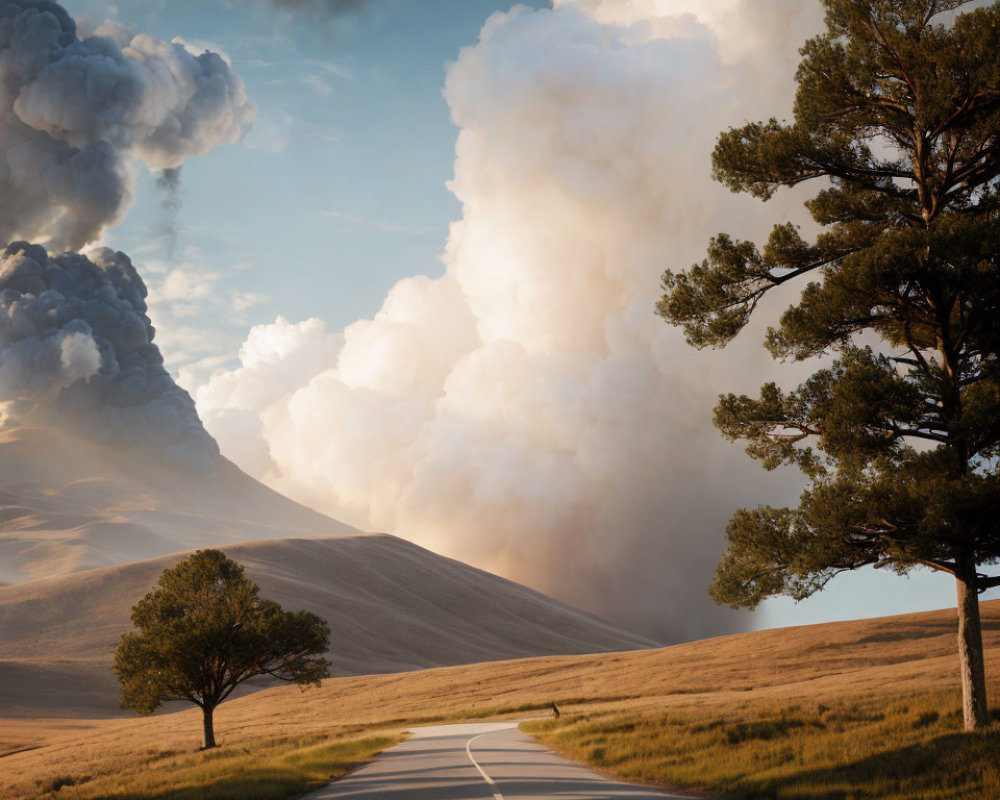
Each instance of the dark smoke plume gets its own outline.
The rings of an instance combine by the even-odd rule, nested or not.
[[[203,428],[190,396],[173,381],[153,340],[154,331],[146,312],[147,289],[126,255],[103,247],[86,256],[72,253],[51,256],[40,246],[21,242],[10,244],[0,257],[0,397],[8,422],[59,426],[131,450],[138,456],[211,472],[219,450],[214,440]]]
[[[0,243],[23,237],[43,241],[52,249],[77,249],[98,236],[103,227],[118,220],[132,203],[134,162],[140,160],[153,170],[175,170],[189,157],[237,140],[248,128],[255,111],[241,81],[220,56],[211,52],[193,55],[182,45],[131,32],[116,23],[104,23],[85,39],[79,39],[75,22],[59,4],[50,0],[6,0],[0,10]]]
[[[174,260],[179,232],[179,215],[181,204],[180,183],[181,167],[164,169],[157,178],[156,185],[161,194],[161,200],[160,205],[161,215],[158,233],[165,242],[168,261]]]

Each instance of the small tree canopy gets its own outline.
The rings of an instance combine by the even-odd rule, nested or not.
[[[200,550],[160,576],[157,587],[132,608],[132,621],[139,633],[124,633],[115,654],[114,670],[121,684],[120,706],[145,714],[153,713],[164,701],[185,700],[200,706],[206,714],[206,748],[215,745],[211,727],[212,711],[241,683],[261,674],[302,685],[315,684],[328,675],[328,662],[322,657],[329,645],[329,628],[326,622],[311,612],[284,612],[276,602],[260,599],[257,585],[245,577],[243,567],[217,550]]]

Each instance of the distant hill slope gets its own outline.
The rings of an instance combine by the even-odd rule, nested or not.
[[[147,559],[201,546],[287,537],[322,537],[356,534],[360,531],[295,503],[254,480],[223,457],[217,457],[215,474],[207,475],[141,459],[55,428],[19,428],[0,432],[0,585],[67,574],[79,570]]]
[[[271,540],[221,547],[228,555],[246,566],[249,576],[259,583],[264,597],[276,600],[288,609],[307,609],[324,617],[332,628],[330,659],[336,676],[391,672],[530,656],[631,650],[655,646],[653,642],[628,633],[520,585],[387,535],[363,535],[342,538]],[[117,711],[117,686],[110,671],[111,656],[120,634],[128,628],[130,607],[151,588],[162,571],[183,557],[178,555],[85,571],[61,577],[0,588],[0,716],[115,715]]]

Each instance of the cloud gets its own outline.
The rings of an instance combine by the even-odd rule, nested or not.
[[[0,256],[0,397],[6,423],[56,425],[132,451],[139,457],[211,471],[218,453],[217,443],[203,429],[190,396],[175,384],[163,366],[146,309],[146,287],[126,255],[101,247],[87,256],[69,253],[51,256],[40,246],[20,242],[9,245]]]
[[[183,46],[191,55],[196,57],[206,52],[210,52],[217,55],[232,69],[232,57],[221,45],[216,42],[202,39],[186,39],[176,35],[170,42]]]
[[[133,202],[135,161],[155,171],[177,170],[188,157],[199,155],[217,146],[237,141],[247,130],[255,112],[242,83],[222,57],[209,51],[194,56],[180,40],[171,43],[131,31],[116,22],[105,22],[81,40],[73,18],[52,0],[13,0],[0,7],[0,145],[4,157],[0,169],[0,243],[21,237],[46,242],[51,249],[77,249],[98,237],[104,227],[119,220]]]
[[[0,349],[0,400],[8,408],[10,403],[30,398],[33,403],[48,403],[55,399],[61,391],[79,381],[86,381],[97,374],[101,365],[100,351],[90,331],[83,324],[65,329],[49,331],[24,339],[11,341],[9,328]]]
[[[166,276],[157,292],[150,300],[154,301],[178,302],[188,302],[202,299],[211,295],[219,275],[202,271],[189,266],[181,266],[170,271]]]
[[[184,262],[175,264],[155,259],[143,259],[139,267],[149,279],[148,312],[158,332],[158,344],[166,365],[183,387],[195,387],[207,380],[213,372],[222,367],[230,367],[236,362],[235,353],[244,337],[249,323],[244,313],[268,300],[267,295],[247,290],[240,285],[240,278],[255,265],[247,262],[208,262],[196,247],[188,247]],[[213,319],[213,330],[207,334],[200,320]]]
[[[209,384],[200,389],[200,395],[206,407],[218,414],[234,409],[251,410],[272,405],[280,400],[293,388],[301,386],[335,360],[343,344],[343,336],[327,332],[325,323],[317,319],[310,319],[293,325],[280,316],[274,324],[255,326],[239,352],[240,368],[230,372],[217,374]]]
[[[718,392],[756,389],[772,367],[764,350],[747,336],[725,352],[695,353],[654,314],[661,272],[702,259],[709,238],[723,228],[741,237],[759,235],[793,206],[787,197],[760,208],[711,182],[710,151],[718,132],[745,119],[789,112],[795,51],[822,20],[818,3],[755,0],[678,3],[566,3],[545,11],[519,7],[488,19],[476,45],[463,50],[449,70],[444,93],[459,131],[452,191],[462,203],[462,219],[451,226],[441,278],[408,277],[391,289],[379,313],[333,334],[316,321],[254,328],[237,369],[217,373],[196,395],[199,408],[227,454],[283,492],[362,527],[393,532],[671,641],[738,629],[744,618],[710,604],[707,591],[729,514],[740,505],[792,499],[799,489],[795,480],[782,490],[717,435],[709,419]],[[734,18],[760,47],[742,49],[730,26]]]
[[[334,90],[332,86],[327,82],[325,78],[317,74],[312,74],[301,79],[302,83],[323,97],[328,97]]]
[[[251,292],[236,292],[232,297],[233,310],[241,312],[267,301],[268,299],[267,295]]]
[[[282,111],[273,117],[259,117],[249,134],[245,138],[244,143],[247,147],[273,154],[279,154],[286,151],[290,142],[294,125],[294,118],[286,112]]]

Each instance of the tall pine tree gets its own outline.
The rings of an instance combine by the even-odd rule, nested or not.
[[[721,235],[711,241],[707,259],[684,273],[665,272],[658,311],[668,322],[682,326],[691,345],[722,347],[741,331],[766,292],[795,280],[803,283],[801,295],[767,334],[766,345],[775,358],[800,360],[831,354],[837,358],[792,392],[768,383],[757,397],[725,395],[715,410],[715,423],[727,438],[747,441],[747,451],[768,469],[794,464],[810,479],[797,508],[760,507],[738,511],[727,527],[728,548],[719,565],[711,593],[718,601],[751,608],[772,594],[808,597],[838,573],[868,565],[904,572],[920,564],[953,575],[957,584],[959,647],[966,729],[988,725],[978,595],[1000,582],[980,570],[1000,560],[1000,272],[1000,4],[965,11],[968,0],[825,0],[827,32],[803,46],[793,122],[754,122],[721,134],[713,155],[714,176],[735,192],[747,192],[765,201],[781,188],[815,180],[819,189],[806,205],[823,233],[808,242],[792,224],[778,224],[762,248]]]

